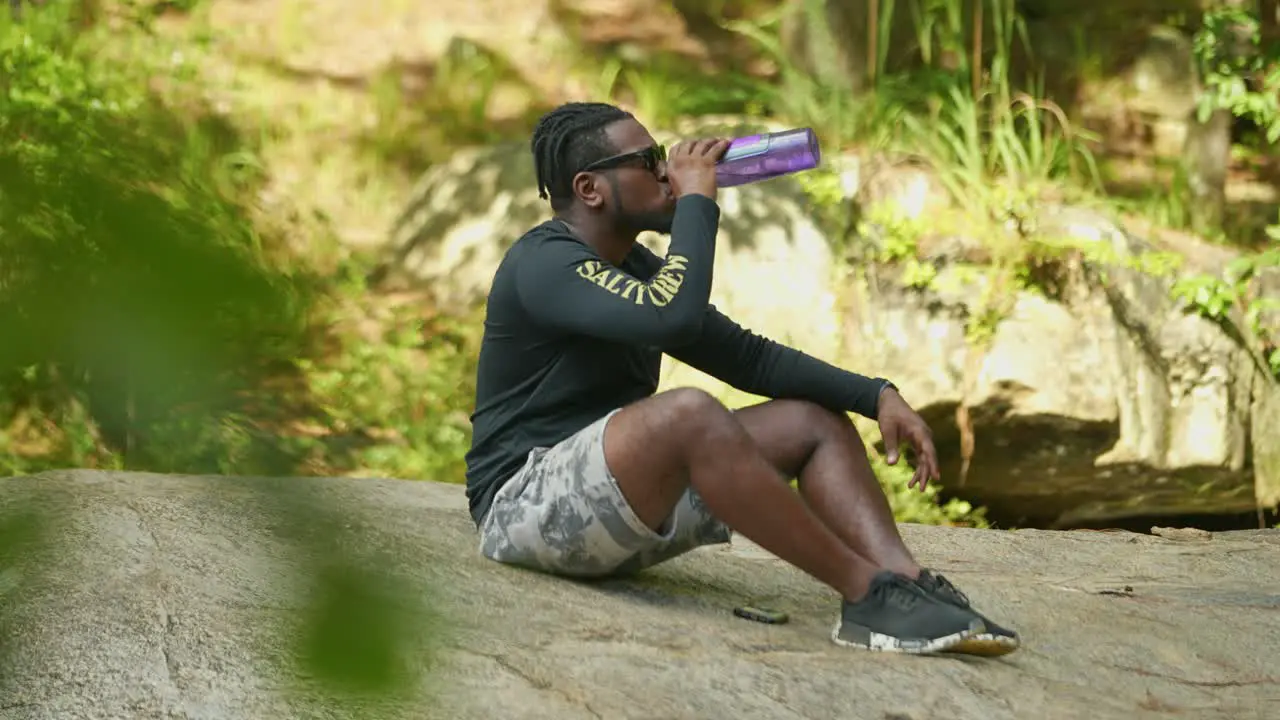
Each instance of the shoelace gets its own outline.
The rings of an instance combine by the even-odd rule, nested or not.
[[[886,601],[897,605],[904,610],[910,611],[924,596],[921,589],[905,577],[894,575],[891,580],[878,586],[878,592],[883,593]]]
[[[969,600],[966,595],[952,584],[948,579],[941,575],[933,573],[929,574],[934,585],[942,591],[955,597],[967,607],[969,604]]]

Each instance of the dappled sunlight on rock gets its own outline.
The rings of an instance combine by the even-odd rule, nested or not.
[[[479,555],[462,488],[430,482],[311,479],[229,479],[95,472],[0,480],[0,516],[19,498],[35,498],[58,532],[42,580],[29,586],[10,637],[24,651],[4,659],[7,717],[109,717],[215,716],[287,719],[310,717],[453,720],[505,718],[568,720],[634,717],[675,718],[1022,718],[1126,720],[1155,703],[1190,717],[1267,718],[1280,660],[1274,638],[1280,631],[1280,531],[1143,535],[1120,532],[997,531],[903,525],[903,536],[921,562],[948,575],[984,613],[1020,631],[1024,648],[1002,660],[906,657],[842,649],[827,639],[839,604],[834,594],[746,540],[700,550],[632,577],[598,582],[574,582],[498,565]],[[263,658],[285,656],[300,610],[311,602],[310,556],[281,543],[277,503],[298,494],[342,509],[344,523],[325,529],[327,543],[371,562],[364,569],[397,581],[364,588],[367,595],[388,598],[387,617],[351,617],[361,628],[395,635],[404,686],[395,694],[367,693],[353,700],[310,689],[315,683]],[[788,612],[788,625],[761,625],[736,618],[731,610],[746,603]]]

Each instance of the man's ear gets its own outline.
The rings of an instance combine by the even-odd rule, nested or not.
[[[597,209],[603,206],[606,200],[604,195],[607,191],[606,184],[602,182],[600,176],[589,172],[580,172],[574,177],[572,185],[576,196],[588,208]]]

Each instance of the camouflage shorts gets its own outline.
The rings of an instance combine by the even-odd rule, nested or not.
[[[730,541],[730,529],[710,514],[700,497],[690,488],[658,532],[648,527],[636,516],[622,494],[604,459],[603,434],[611,413],[553,447],[532,449],[524,466],[496,493],[490,510],[480,524],[480,552],[495,561],[565,576],[598,577],[631,573],[665,561],[702,546],[726,543]]]

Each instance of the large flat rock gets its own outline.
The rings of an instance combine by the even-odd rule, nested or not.
[[[389,480],[263,480],[76,471],[0,481],[0,519],[11,518],[19,504],[44,512],[53,545],[36,563],[29,554],[0,568],[0,594],[8,621],[0,679],[0,719],[15,720],[66,718],[297,718],[301,717],[607,719],[640,718],[764,720],[859,718],[1280,718],[1280,530],[1172,538],[1121,533],[982,530],[903,526],[921,560],[944,571],[986,611],[1023,632],[1025,648],[1002,659],[899,657],[841,649],[827,639],[838,606],[831,592],[745,541],[691,555],[626,581],[580,584],[498,566],[479,557],[460,486]],[[296,623],[315,557],[299,552],[278,515],[290,497],[339,511],[346,520],[324,538],[334,548],[384,564],[407,582],[403,604],[411,665],[429,669],[419,688],[374,712],[287,693],[293,679],[259,662],[286,650],[287,629]],[[748,600],[789,612],[791,624],[771,627],[736,619],[730,609]],[[440,652],[416,638],[428,626]]]

